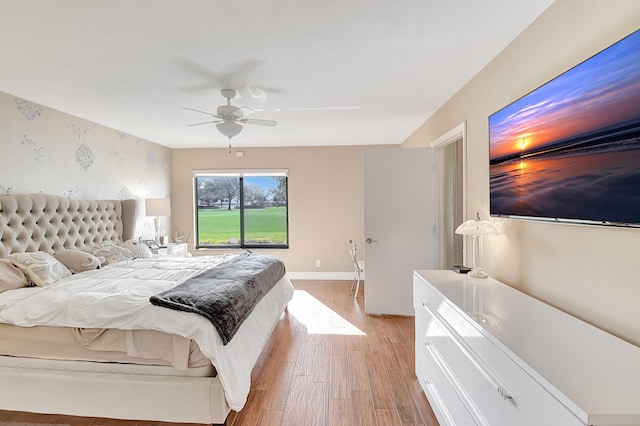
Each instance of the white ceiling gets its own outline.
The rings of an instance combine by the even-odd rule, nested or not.
[[[188,128],[187,124],[206,121],[208,116],[182,109],[187,107],[214,112],[224,101],[219,93],[222,88],[238,89],[243,96],[233,103],[259,109],[250,118],[277,120],[277,127],[248,126],[231,141],[235,147],[382,144],[399,144],[490,61],[551,4],[550,0],[172,0],[0,0],[0,90],[172,148],[189,147],[226,147],[227,141],[212,124]]]

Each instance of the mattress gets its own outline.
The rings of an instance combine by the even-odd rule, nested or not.
[[[52,327],[47,326],[21,327],[0,323],[0,355],[55,360],[78,361],[88,361],[108,363],[120,363],[144,365],[171,366],[177,374],[190,368],[212,366],[210,361],[204,356],[195,342],[180,336],[151,330],[125,330],[88,328]]]

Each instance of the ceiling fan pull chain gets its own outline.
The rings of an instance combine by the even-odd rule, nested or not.
[[[231,139],[229,136],[229,148],[228,146],[229,150],[228,153],[231,154]]]

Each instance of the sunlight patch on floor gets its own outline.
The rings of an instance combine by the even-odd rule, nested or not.
[[[293,299],[289,302],[288,307],[289,314],[293,316],[306,327],[309,334],[359,335],[364,335],[366,334],[319,300],[314,297],[306,291],[302,290],[296,290]]]

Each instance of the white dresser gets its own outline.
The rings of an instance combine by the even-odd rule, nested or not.
[[[478,280],[449,271],[414,271],[414,298],[416,333],[416,373],[441,425],[542,425],[546,426],[597,425],[640,425],[640,348],[492,279]]]

